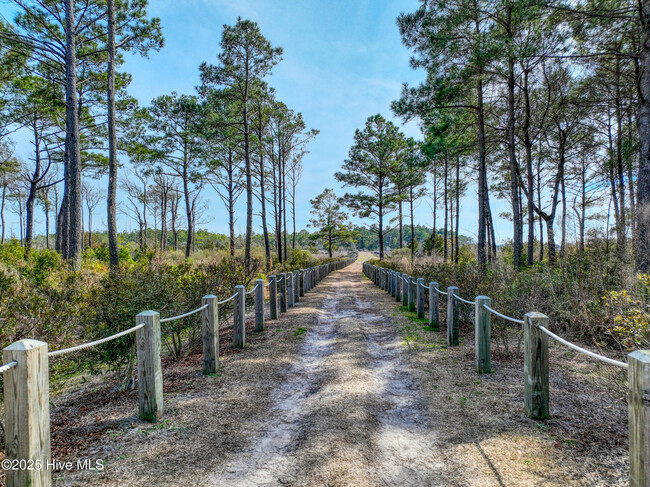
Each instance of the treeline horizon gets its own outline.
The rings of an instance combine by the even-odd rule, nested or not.
[[[183,251],[187,240],[187,229],[178,229],[176,237],[177,245],[174,249],[174,237],[168,233],[166,245],[161,243],[162,231],[158,228],[147,228],[145,233],[138,230],[125,230],[117,233],[120,247],[126,246],[143,251]],[[374,251],[379,249],[379,242],[376,229],[372,226],[351,225],[350,230],[354,240],[338,243],[333,249],[334,253],[338,250],[361,250]],[[230,234],[199,228],[195,230],[193,241],[193,251],[204,250],[231,250]],[[327,251],[327,242],[318,229],[310,230],[303,228],[295,233],[296,249],[315,251]],[[386,230],[384,234],[385,246],[390,249],[410,248],[412,240],[410,227],[406,226],[403,231],[401,248],[400,241],[399,228],[395,227]],[[430,227],[418,224],[414,226],[417,252],[431,253],[431,236],[433,232]],[[90,248],[105,247],[108,243],[108,230],[84,231],[84,249]],[[55,234],[50,234],[49,242],[44,234],[34,234],[33,249],[54,249]],[[264,248],[265,242],[263,233],[254,232],[252,236],[253,247]],[[235,251],[241,251],[245,245],[245,233],[235,233]],[[461,234],[458,238],[461,245],[475,245],[475,239]],[[438,251],[442,249],[444,229],[440,228],[436,231]],[[0,244],[18,243],[22,246],[24,242],[14,236],[3,239]],[[270,242],[273,253],[277,250],[275,237],[270,235]],[[290,240],[295,240],[292,233]]]

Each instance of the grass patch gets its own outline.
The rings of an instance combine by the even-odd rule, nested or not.
[[[299,328],[294,332],[294,336],[299,336],[303,334],[307,331],[305,328]]]

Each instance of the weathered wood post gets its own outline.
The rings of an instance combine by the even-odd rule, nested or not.
[[[408,308],[409,292],[410,285],[409,284],[410,276],[409,278],[408,274],[404,273],[402,276],[402,306]]]
[[[439,295],[437,290],[438,286],[438,282],[429,282],[429,323],[431,327],[435,330],[439,330]]]
[[[447,289],[448,294],[447,297],[447,342],[448,346],[459,346],[459,304],[454,297],[455,294],[458,294],[459,288],[452,286]]]
[[[526,414],[533,419],[546,419],[550,418],[549,401],[549,369],[548,336],[538,326],[548,326],[548,317],[542,313],[532,312],[524,315],[524,354],[525,406]]]
[[[304,297],[305,296],[306,272],[305,270],[300,270],[300,272],[299,276],[300,282],[299,293],[300,297]]]
[[[425,290],[424,283],[424,279],[418,277],[416,287],[417,285],[417,314],[418,318],[425,318],[424,295]]]
[[[299,270],[295,270],[293,274],[294,276],[294,303],[298,303],[300,299],[300,272]]]
[[[254,298],[255,300],[255,331],[260,332],[264,330],[264,281],[261,279],[256,279],[256,285]]]
[[[475,302],[475,359],[476,369],[478,373],[487,373],[491,372],[491,314],[484,306],[491,306],[491,299],[486,296],[477,296]]]
[[[233,333],[233,348],[243,348],[245,344],[245,287],[242,285],[238,285],[234,287],[236,295],[234,299],[233,324],[234,328]]]
[[[408,310],[412,312],[416,310],[416,287],[417,283],[415,279],[413,278],[409,278],[409,289],[408,306]]]
[[[138,373],[139,418],[151,422],[157,422],[163,415],[163,388],[161,358],[161,341],[160,316],[158,312],[149,310],[139,313],[135,319],[136,326],[144,322],[145,326],[136,330],[136,337]]]
[[[391,294],[395,299],[398,294],[398,289],[399,275],[401,274],[396,271],[393,271],[392,280],[392,292]]]
[[[40,468],[31,470],[26,468],[5,468],[7,487],[20,487],[24,486],[47,487],[51,486],[51,469],[46,466],[51,459],[50,442],[49,386],[48,351],[47,343],[29,339],[24,339],[11,344],[3,349],[3,361],[6,364],[14,361],[18,364],[3,374],[3,386],[5,409],[5,447],[6,459],[10,461],[16,460],[40,464]]]
[[[648,487],[650,483],[650,351],[644,350],[638,350],[628,355],[628,392],[629,433],[630,483],[630,487]]]
[[[215,374],[219,367],[219,344],[218,321],[218,300],[216,296],[212,295],[207,295],[202,298],[202,305],[207,305],[207,308],[203,309],[202,314],[202,330],[203,352],[203,374]]]
[[[277,279],[275,275],[271,275],[269,278],[269,290],[270,312],[270,319],[277,319]]]
[[[287,310],[287,282],[286,273],[282,273],[280,276],[280,311],[285,314]]]
[[[396,275],[396,282],[395,297],[397,302],[401,302],[402,296],[402,276],[403,274],[398,272]]]
[[[289,272],[286,274],[287,284],[287,306],[290,308],[294,307],[293,276],[293,272]]]

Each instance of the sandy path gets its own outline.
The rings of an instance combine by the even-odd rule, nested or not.
[[[441,469],[435,445],[435,431],[425,412],[416,381],[402,360],[403,347],[397,335],[393,321],[376,301],[387,298],[361,275],[360,264],[355,264],[326,278],[305,300],[305,305],[315,308],[311,320],[301,320],[306,330],[297,357],[286,369],[282,382],[271,394],[271,407],[263,425],[251,429],[258,432],[235,458],[214,471],[209,483],[222,486],[321,485],[349,485],[426,486],[441,485]]]

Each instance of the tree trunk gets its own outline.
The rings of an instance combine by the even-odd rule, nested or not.
[[[560,257],[563,260],[566,255],[566,219],[567,215],[566,210],[566,186],[564,183],[564,177],[560,183],[562,198],[562,233],[561,237]]]
[[[333,248],[333,241],[332,234],[331,225],[328,225],[328,254],[331,259],[333,255],[332,246]]]
[[[443,240],[443,256],[445,263],[448,258],[448,235],[447,231],[448,227],[448,213],[449,209],[448,198],[449,194],[448,177],[448,161],[447,154],[445,154],[444,167],[444,217]]]
[[[260,191],[261,213],[265,249],[266,265],[270,268],[271,259],[270,242],[267,221],[265,186],[265,173],[264,156],[263,158],[264,151],[262,145],[263,136],[262,129],[262,115],[260,110],[259,118],[258,139],[260,146],[259,160],[260,174]]]
[[[460,202],[460,156],[457,156],[456,173],[456,222],[455,227],[456,233],[455,246],[456,244],[455,253],[455,263],[458,264],[459,262],[459,224]]]
[[[540,155],[537,161],[537,206],[541,209],[541,164],[542,160],[541,151],[541,140],[540,143]],[[539,227],[540,249],[539,262],[542,262],[544,257],[544,250],[543,227],[543,219],[539,217]]]
[[[45,194],[46,202],[44,206],[45,220],[45,227],[46,247],[49,251],[50,247],[50,226],[49,203],[49,195],[47,189]]]
[[[620,210],[620,221],[617,229],[618,257],[621,264],[626,261],[626,219],[625,196],[626,191],[624,182],[625,170],[623,163],[622,146],[622,124],[623,120],[621,104],[620,86],[621,84],[620,78],[621,74],[620,69],[620,57],[616,57],[615,88],[615,111],[617,132],[616,141],[616,165],[618,181],[617,180],[619,194]]]
[[[81,266],[81,234],[82,230],[80,226],[81,218],[81,163],[78,102],[77,97],[76,20],[74,12],[75,4],[74,0],[64,0],[65,11],[66,59],[65,77],[66,81],[66,141],[65,145],[69,168],[69,177],[67,181],[69,185],[68,198],[69,206],[68,215],[67,256],[74,270],[79,270]]]
[[[510,186],[511,200],[513,215],[513,252],[514,268],[519,271],[521,267],[521,261],[523,233],[520,206],[518,178],[518,171],[516,155],[515,134],[515,84],[514,59],[511,55],[508,60],[508,78],[507,82],[508,86],[507,107],[507,130],[508,154],[510,174]],[[508,15],[510,23],[511,11]]]
[[[245,266],[248,271],[251,267],[252,257],[251,251],[253,224],[253,197],[252,176],[250,150],[250,139],[247,100],[247,94],[248,84],[246,84],[246,93],[243,105],[244,131],[245,175],[246,173],[246,224],[245,247],[245,254],[244,256]]]
[[[31,249],[33,237],[34,211],[34,205],[37,194],[37,186],[41,176],[40,137],[37,124],[37,118],[35,114],[32,127],[34,136],[35,158],[35,166],[34,171],[29,181],[29,190],[26,205],[26,223],[25,246],[25,257],[27,258]]]
[[[187,232],[187,237],[185,255],[186,259],[190,257],[192,248],[193,224],[192,209],[191,204],[189,187],[188,180],[188,176],[185,170],[183,176],[183,181],[184,195],[186,206],[186,214],[188,227]]]
[[[437,233],[437,175],[435,171],[433,173],[433,224],[432,247],[432,256],[435,252]]]
[[[92,249],[92,210],[89,206],[88,211],[88,247]]]
[[[476,89],[477,95],[477,113],[478,145],[479,154],[478,167],[478,239],[477,254],[478,262],[481,267],[485,267],[486,261],[486,232],[487,226],[486,217],[487,213],[486,208],[488,195],[486,153],[485,126],[484,113],[483,90],[483,71],[479,70]],[[480,37],[480,24],[477,17],[475,20],[475,34]]]
[[[531,112],[529,86],[528,82],[529,74],[528,70],[524,70],[524,81],[522,89],[524,97],[525,111],[523,127],[523,141],[525,149],[527,186],[527,211],[528,223],[527,227],[528,231],[527,242],[527,266],[532,266],[534,259],[534,241],[535,237],[534,216],[534,202],[535,192],[534,187],[533,160],[532,154],[533,142],[530,137]]]
[[[118,171],[116,127],[115,88],[115,58],[116,54],[115,39],[115,0],[107,0],[107,14],[108,28],[107,51],[108,56],[107,67],[107,106],[108,150],[109,165],[108,172],[109,176],[107,198],[107,226],[110,269],[114,272],[119,266],[119,254],[116,219],[116,195]]]
[[[401,199],[398,203],[398,217],[399,239],[399,249],[403,248],[404,235],[403,234],[403,210],[402,203]]]
[[[378,232],[378,238],[379,248],[380,260],[384,260],[384,246],[383,223],[383,191],[380,186],[378,194],[378,221],[379,225]]]
[[[3,179],[2,198],[0,206],[0,218],[2,226],[0,243],[4,244],[5,242],[6,225],[4,212],[5,208],[6,198],[6,189],[7,187],[6,176],[7,175],[3,174]]]
[[[639,11],[641,26],[643,32],[642,47],[640,55],[640,77],[637,85],[639,92],[639,102],[637,112],[637,123],[640,147],[639,160],[639,168],[637,180],[637,229],[636,266],[639,271],[646,272],[650,271],[650,0],[639,0]]]
[[[415,244],[416,244],[414,228],[415,228],[414,223],[414,202],[413,187],[410,187],[410,218],[411,240],[411,260],[413,263],[415,256]]]
[[[556,262],[556,247],[554,239],[554,232],[553,225],[554,223],[553,218],[546,219],[547,232],[548,246],[549,264],[554,265]]]

